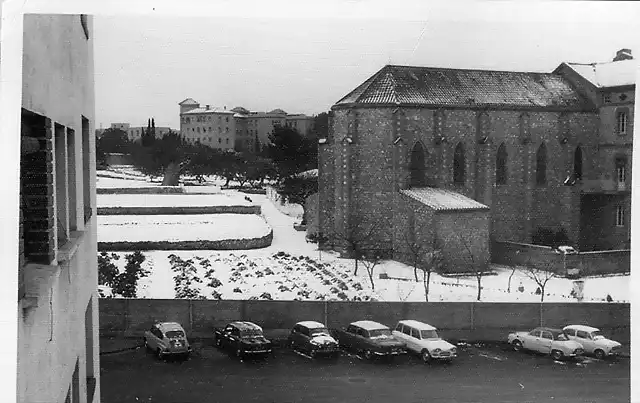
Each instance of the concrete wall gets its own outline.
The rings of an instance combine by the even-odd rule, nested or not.
[[[303,320],[316,320],[327,324],[328,328],[341,328],[353,321],[366,319],[378,321],[389,326],[394,326],[398,320],[411,318],[423,321],[437,327],[444,338],[489,341],[505,341],[508,332],[516,330],[527,330],[540,325],[559,327],[569,324],[589,324],[601,329],[622,343],[630,343],[630,304],[568,303],[473,303],[451,302],[386,302],[266,301],[232,301],[100,299],[101,335],[112,335],[140,336],[156,320],[174,320],[180,322],[192,336],[211,337],[215,327],[221,327],[233,320],[249,320],[258,323],[266,330],[289,329],[297,322]]]
[[[19,268],[21,278],[18,313],[18,343],[17,402],[63,402],[68,395],[76,395],[80,403],[100,401],[98,326],[96,222],[93,54],[92,17],[86,19],[89,36],[86,36],[79,15],[24,15],[22,108],[45,118],[44,136],[40,140],[52,171],[21,172],[41,176],[47,180],[38,186],[44,189],[66,182],[64,215],[75,218],[75,229],[71,230],[67,242],[60,245],[56,242],[48,243],[47,264],[34,264],[27,253],[25,265]],[[51,134],[55,123],[75,132],[75,142],[67,144],[64,160],[57,160]],[[43,202],[51,215],[62,217],[64,213],[53,206],[61,193],[45,193]],[[32,232],[39,219],[29,209],[24,209],[23,217]],[[50,236],[56,233],[56,225],[48,227],[45,219],[44,234]],[[60,176],[60,172],[76,173],[67,179]],[[83,116],[88,121],[83,130]],[[29,170],[29,165],[23,164],[22,169]]]
[[[251,206],[221,206],[194,206],[172,207],[99,207],[97,210],[99,215],[166,215],[189,214],[250,214],[261,215],[261,206],[257,205]]]
[[[583,276],[604,275],[609,274],[630,273],[630,250],[583,252],[577,254],[564,256],[556,253],[549,247],[536,245],[505,242],[494,242],[492,248],[492,261],[499,264],[512,265],[525,265],[535,262],[538,267],[547,268],[561,275],[565,275],[567,269],[578,269]]]
[[[106,164],[109,165],[132,165],[131,158],[132,157],[128,154],[116,153],[107,153],[106,156]]]

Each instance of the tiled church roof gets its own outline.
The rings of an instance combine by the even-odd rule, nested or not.
[[[548,73],[516,72],[480,70],[471,70],[387,65],[346,96],[336,103],[335,107],[346,105],[395,105],[474,108],[478,107],[547,108],[569,110],[593,110],[593,106],[575,91],[568,81],[559,75]]]
[[[440,188],[425,187],[423,188],[415,188],[400,190],[401,193],[418,201],[424,204],[435,211],[449,211],[472,210],[489,210],[488,206],[478,202],[459,193],[453,191]]]

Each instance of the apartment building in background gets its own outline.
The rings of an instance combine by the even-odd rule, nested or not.
[[[260,152],[269,142],[269,137],[276,126],[287,126],[295,129],[304,136],[309,136],[313,129],[314,117],[301,114],[289,114],[281,109],[275,109],[269,112],[254,112],[242,107],[236,107],[230,110],[225,107],[221,108],[208,106],[203,107],[190,97],[179,103],[181,124],[180,133],[190,143],[199,143],[220,149],[233,149],[237,151]]]
[[[19,243],[17,401],[25,403],[40,402],[55,403],[78,402],[98,403],[100,399],[97,269],[94,108],[94,71],[92,18],[84,15],[32,15],[24,15],[22,88]]]
[[[133,127],[128,123],[110,123],[110,129],[118,129],[124,131],[130,141],[140,141],[143,131],[147,131],[148,126],[137,126]],[[156,126],[155,129],[156,138],[161,138],[165,135],[172,131],[178,134],[178,130],[171,129],[170,127],[160,127]],[[100,138],[106,129],[96,129],[96,136]]]

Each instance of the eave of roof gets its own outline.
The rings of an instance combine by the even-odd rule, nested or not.
[[[436,212],[488,211],[489,207],[483,204],[454,191],[440,188],[424,187],[420,188],[400,189],[400,193],[423,204],[429,208]]]

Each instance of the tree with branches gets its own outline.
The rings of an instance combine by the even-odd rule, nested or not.
[[[373,239],[380,233],[382,227],[380,221],[367,222],[360,216],[355,216],[348,220],[348,225],[341,231],[337,231],[327,235],[328,240],[334,244],[343,245],[346,249],[348,254],[354,261],[355,266],[354,271],[354,276],[358,274],[359,263],[363,261],[365,253],[368,249],[371,249]]]
[[[455,228],[454,232],[462,247],[458,256],[462,257],[468,269],[467,271],[472,272],[476,278],[477,282],[477,301],[481,301],[482,279],[485,274],[485,269],[484,265],[478,262],[471,246],[471,241],[467,238],[467,233],[462,233],[464,226],[454,224]]]
[[[552,262],[542,263],[537,263],[529,259],[529,260],[524,268],[524,273],[527,277],[535,282],[538,286],[541,292],[541,302],[544,302],[545,290],[547,284],[552,278],[557,277],[555,272],[552,267]]]
[[[361,261],[367,272],[373,290],[375,290],[374,271],[375,267],[379,265],[382,261],[382,255],[379,250],[373,249],[371,250],[364,250],[361,256]]]

